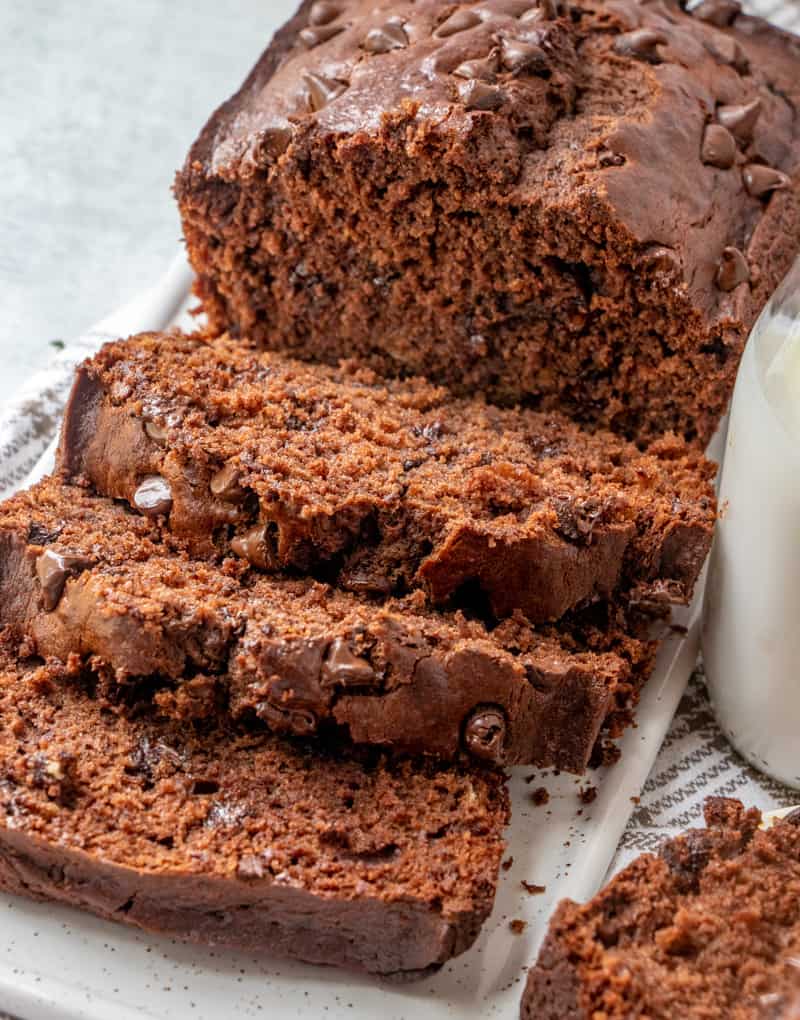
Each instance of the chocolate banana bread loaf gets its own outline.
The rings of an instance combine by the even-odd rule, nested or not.
[[[379,973],[413,975],[434,969],[472,944],[493,903],[508,814],[507,797],[498,773],[445,768],[433,762],[386,761],[379,755],[345,759],[334,747],[289,742],[263,733],[241,732],[214,718],[198,724],[117,711],[97,694],[92,673],[66,677],[61,669],[17,661],[5,640],[0,653],[0,888],[26,896],[66,903],[110,919],[186,939]]]
[[[428,0],[307,0],[272,42],[238,93],[210,118],[177,177],[176,189],[188,249],[210,325],[304,357],[329,361],[353,355],[384,374],[417,374],[499,402],[526,401],[615,429],[638,440],[671,430],[706,444],[726,406],[748,329],[800,247],[800,40],[742,14],[735,0],[705,0],[690,14],[672,0],[485,0],[463,3]]]
[[[59,464],[66,477],[87,479],[99,493],[126,500],[143,513],[162,517],[200,553],[231,550],[261,569],[314,571],[350,591],[381,596],[422,589],[436,605],[482,600],[497,619],[521,611],[533,622],[554,621],[574,607],[616,596],[668,603],[688,601],[710,545],[715,515],[711,464],[672,436],[653,444],[647,454],[609,432],[585,433],[561,414],[495,409],[478,400],[456,399],[420,380],[390,383],[347,363],[335,368],[306,365],[229,339],[149,334],[110,344],[82,367],[67,411]]]
[[[123,703],[154,702],[163,716],[203,720],[218,714],[283,733],[323,738],[333,731],[357,744],[500,764],[530,764],[583,771],[601,730],[616,736],[626,721],[653,663],[655,644],[628,635],[619,620],[575,617],[568,626],[538,630],[519,620],[509,620],[492,631],[458,613],[443,614],[427,610],[420,595],[377,605],[310,581],[253,576],[242,561],[229,559],[220,565],[194,560],[165,542],[156,522],[78,489],[47,480],[0,506],[0,625],[26,644],[27,653],[58,660],[78,675],[88,664],[101,677],[109,698]]]
[[[693,830],[665,844],[659,855],[644,854],[618,875],[586,906],[563,900],[555,912],[536,966],[531,970],[522,1002],[521,1020],[626,1020],[637,1017],[659,1020],[789,1020],[800,1000],[800,811],[759,832],[760,813],[735,801],[712,799],[706,805],[707,829]]]

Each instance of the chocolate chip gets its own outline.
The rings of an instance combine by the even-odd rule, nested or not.
[[[534,43],[518,40],[504,39],[502,43],[502,61],[505,68],[516,73],[526,70],[537,69],[544,69],[547,65],[547,57],[543,49]]]
[[[270,162],[282,155],[288,149],[293,137],[293,131],[290,125],[267,128],[261,136],[257,144],[257,161],[262,162]]]
[[[172,506],[172,494],[170,486],[166,479],[158,475],[152,475],[144,478],[133,495],[133,504],[143,515],[154,517],[168,514]]]
[[[338,17],[340,13],[340,8],[338,4],[332,3],[327,0],[318,0],[312,6],[309,15],[309,21],[310,25],[315,26],[327,25]]]
[[[468,10],[458,10],[445,20],[434,32],[434,36],[440,38],[446,38],[474,27],[481,23],[481,18],[476,12]]]
[[[95,561],[88,557],[82,555],[48,549],[37,557],[35,565],[37,577],[42,589],[44,607],[47,612],[53,611],[58,605],[65,585],[68,578],[76,576],[95,565]]]
[[[299,34],[299,39],[307,48],[311,49],[341,33],[344,29],[344,25],[334,25],[328,24],[304,28]]]
[[[312,112],[317,112],[344,93],[346,85],[339,81],[313,72],[307,72],[302,76],[306,87],[306,95]]]
[[[681,270],[681,262],[678,255],[673,249],[666,246],[653,245],[644,252],[643,259],[648,269],[658,277],[673,279]]]
[[[704,0],[692,10],[692,15],[719,28],[728,27],[741,12],[741,4],[736,0]]]
[[[492,83],[499,68],[499,61],[497,52],[493,51],[486,57],[465,61],[454,70],[453,74],[461,78],[478,80]]]
[[[231,461],[213,475],[210,481],[210,490],[213,495],[228,499],[235,498],[241,494],[241,489],[238,484],[241,476],[240,470],[237,464]]]
[[[322,686],[338,686],[349,687],[374,685],[376,678],[375,672],[370,664],[366,659],[356,656],[344,639],[338,638],[332,642],[326,658],[322,668],[321,679]]]
[[[504,97],[503,93],[498,87],[476,80],[471,80],[458,87],[459,95],[467,110],[490,111],[498,109],[502,105]]]
[[[729,169],[735,162],[737,151],[736,141],[730,131],[718,124],[709,124],[705,130],[702,144],[701,155],[703,163],[722,169]]]
[[[382,577],[367,573],[346,570],[340,575],[338,584],[347,591],[358,594],[384,596],[391,594],[394,587],[388,578]]]
[[[716,278],[717,286],[725,292],[729,292],[750,278],[749,268],[745,257],[737,247],[728,246],[723,251]]]
[[[621,55],[654,63],[661,63],[662,59],[657,51],[657,46],[666,44],[668,40],[663,33],[647,28],[640,28],[620,35],[614,41],[614,51]]]
[[[754,129],[761,112],[762,104],[760,99],[756,98],[748,104],[720,106],[717,111],[717,122],[732,132],[735,137],[741,141],[750,141],[753,136]]]
[[[597,159],[598,163],[601,167],[622,166],[626,164],[626,158],[622,155],[614,152],[607,148],[603,148],[598,151]]]
[[[155,442],[162,445],[166,440],[168,435],[167,429],[163,426],[156,422],[151,420],[144,421],[144,430],[147,436]]]
[[[312,711],[304,709],[288,709],[267,701],[258,703],[256,709],[258,716],[264,720],[276,733],[289,733],[299,736],[307,736],[316,732],[318,725],[317,717]]]
[[[762,164],[750,164],[743,169],[743,178],[747,191],[751,196],[759,198],[766,196],[777,190],[786,190],[790,185],[790,178],[785,174],[777,170]]]
[[[506,732],[505,716],[502,709],[483,706],[476,708],[466,722],[464,733],[464,741],[467,751],[474,757],[500,765],[503,761]]]
[[[732,66],[738,71],[743,74],[749,70],[749,61],[745,52],[741,45],[737,40],[725,35],[720,36],[705,42],[706,48],[721,62]]]
[[[561,0],[539,0],[538,6],[532,8],[521,15],[520,21],[524,23],[536,20],[554,20],[566,13],[566,4]]]
[[[277,564],[268,538],[266,526],[262,525],[257,525],[241,536],[237,536],[232,539],[230,545],[234,554],[248,561],[254,566],[264,570],[276,570]]]
[[[374,28],[368,33],[362,45],[365,51],[376,54],[383,53],[407,47],[409,41],[406,33],[402,25],[390,21],[379,27]]]

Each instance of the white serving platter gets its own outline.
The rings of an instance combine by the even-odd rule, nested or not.
[[[236,1020],[253,1017],[352,1020],[400,1020],[424,1014],[428,1020],[516,1019],[526,970],[535,957],[553,907],[562,896],[580,900],[590,897],[602,883],[637,797],[654,762],[697,658],[702,584],[692,607],[675,615],[678,626],[663,640],[655,672],[644,691],[635,726],[621,739],[622,761],[581,778],[515,769],[511,783],[513,819],[508,835],[508,869],[502,871],[496,906],[476,945],[434,977],[415,984],[397,985],[327,969],[194,946],[129,930],[68,908],[38,904],[0,893],[0,1007],[25,1020],[162,1020]],[[186,314],[190,276],[184,261],[179,257],[159,285],[91,330],[98,339],[191,322]],[[549,803],[535,806],[531,793],[542,785],[548,789]],[[33,472],[39,476],[52,466],[52,448]],[[598,791],[593,802],[584,805],[579,794],[591,785]],[[533,896],[522,887],[522,880],[546,889]],[[526,922],[521,935],[511,931],[511,920]]]

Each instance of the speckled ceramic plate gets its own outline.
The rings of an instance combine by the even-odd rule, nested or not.
[[[697,657],[700,594],[676,622],[687,628],[674,630],[663,643],[656,668],[639,708],[636,726],[622,739],[622,762],[581,779],[517,769],[512,780],[513,823],[508,834],[509,845],[494,911],[474,949],[449,964],[435,977],[416,984],[398,986],[326,969],[207,949],[144,935],[73,910],[0,895],[0,1006],[27,1020],[137,1020],[146,1017],[180,1020],[236,1020],[253,1017],[360,1020],[399,1020],[425,1014],[427,1020],[516,1018],[524,974],[536,953],[553,906],[562,897],[587,898],[600,886],[632,809],[631,798],[639,794],[657,754]],[[174,313],[188,286],[188,270],[178,261],[159,288],[97,325],[98,335],[120,335],[187,321],[184,313]],[[549,802],[536,807],[530,793],[542,785],[548,789]],[[39,464],[36,474],[43,474],[52,465],[52,452]],[[591,786],[598,792],[593,802],[580,794]],[[531,894],[522,886],[522,880],[545,891]],[[521,934],[512,930],[511,921],[524,922]]]

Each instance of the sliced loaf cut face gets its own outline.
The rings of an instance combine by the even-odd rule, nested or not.
[[[659,1020],[794,1020],[800,1001],[800,811],[760,832],[761,815],[736,801],[713,798],[706,802],[706,829],[695,829],[665,843],[658,855],[645,854],[635,860],[584,906],[565,900],[557,907],[535,966],[531,969],[522,1002],[521,1020],[591,1020],[600,1016],[612,1020],[646,1017]]]
[[[683,0],[486,0],[448,4],[439,0],[308,0],[277,35],[236,94],[211,115],[175,182],[188,252],[198,277],[197,291],[213,327],[313,361],[354,357],[383,374],[421,375],[497,403],[527,401],[639,439],[675,431],[705,447],[727,407],[744,343],[755,319],[800,249],[800,40],[742,12],[735,0],[688,4]]]
[[[218,564],[189,557],[156,522],[110,500],[49,478],[0,506],[0,622],[35,654],[64,663],[78,675],[87,662],[104,677],[111,698],[155,700],[164,716],[203,718],[226,710],[235,718],[284,733],[320,736],[334,729],[357,744],[375,745],[397,752],[425,753],[448,759],[464,756],[498,765],[535,764],[582,772],[601,732],[615,736],[629,720],[640,689],[652,667],[656,644],[632,636],[617,616],[575,618],[570,626],[535,629],[519,617],[492,629],[461,614],[431,611],[419,594],[380,605],[312,581],[262,576],[234,556]]]
[[[434,762],[389,761],[378,754],[346,758],[333,746],[306,744],[239,730],[216,718],[200,724],[116,711],[98,695],[92,674],[83,674],[80,683],[57,667],[19,661],[6,640],[0,648],[0,886],[9,892],[77,907],[109,919],[179,938],[381,974],[415,976],[434,970],[472,944],[492,907],[509,811],[502,779],[496,772],[443,767]]]
[[[111,344],[82,367],[67,411],[59,467],[67,478],[87,480],[101,494],[125,500],[143,513],[160,517],[199,553],[233,551],[264,571],[291,569],[322,573],[342,589],[382,596],[421,590],[438,606],[479,598],[497,619],[520,611],[535,623],[557,620],[570,610],[600,600],[619,598],[667,604],[688,602],[708,550],[716,517],[711,464],[676,438],[664,438],[644,453],[609,432],[586,433],[562,415],[496,409],[479,400],[458,400],[422,381],[388,382],[347,363],[335,368],[305,365],[225,338],[148,334]]]

